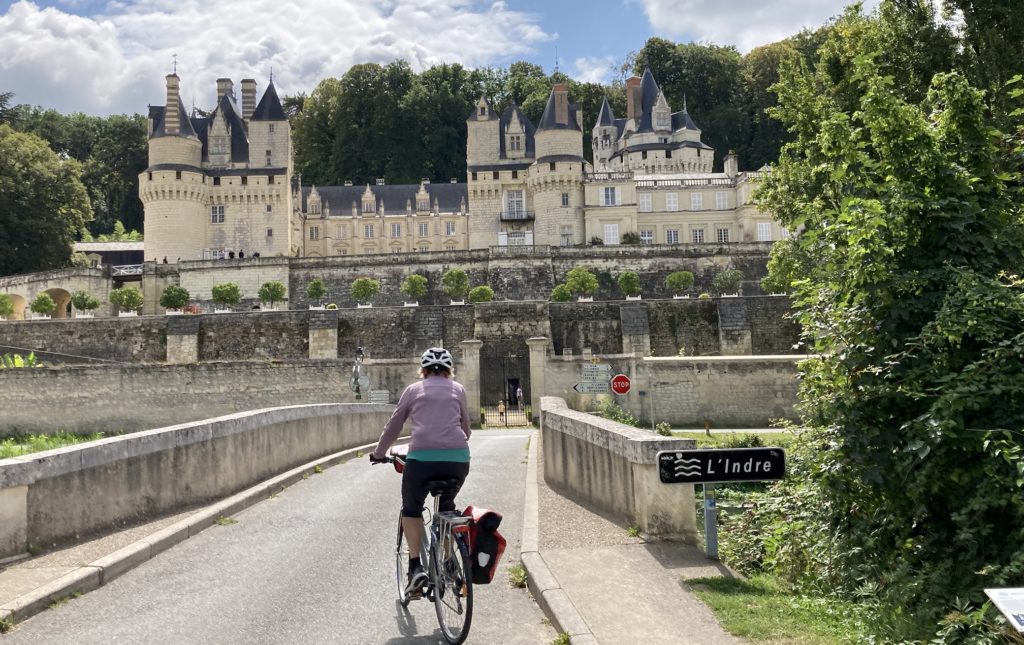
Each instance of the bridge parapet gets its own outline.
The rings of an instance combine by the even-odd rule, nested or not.
[[[219,499],[312,460],[375,441],[394,408],[383,404],[318,404],[256,410],[81,444],[13,459],[0,460],[0,559],[26,552],[28,544],[49,545],[191,505]]]
[[[627,522],[634,522],[647,535],[658,539],[677,540],[693,544],[698,542],[693,487],[689,484],[661,484],[655,457],[658,451],[691,449],[696,446],[692,439],[667,438],[600,417],[570,409],[562,398],[545,396],[541,398],[541,429],[544,459],[544,477],[549,486]]]

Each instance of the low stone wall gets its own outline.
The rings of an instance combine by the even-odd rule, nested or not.
[[[320,360],[316,361],[208,363],[185,365],[101,365],[54,368],[0,370],[0,436],[47,433],[63,430],[75,433],[103,432],[110,434],[160,427],[258,408],[303,404],[356,402],[350,384],[352,361]],[[418,361],[410,360],[365,361],[371,390],[389,390],[391,402],[395,402],[405,386],[417,378]]]
[[[626,523],[635,523],[645,534],[661,539],[680,540],[696,545],[697,539],[693,486],[688,484],[662,484],[659,478],[656,457],[657,451],[690,449],[696,446],[694,440],[663,437],[599,417],[569,409],[564,400],[556,397],[542,397],[540,417],[544,459],[544,477],[548,485]]]
[[[283,407],[252,411],[120,437],[0,461],[0,558],[25,553],[29,544],[49,545],[191,505],[222,498],[309,461],[349,448],[374,442],[391,412],[392,405],[332,404]]]

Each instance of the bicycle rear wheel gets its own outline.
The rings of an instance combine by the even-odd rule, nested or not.
[[[399,600],[403,606],[407,606],[410,600],[405,591],[407,584],[409,551],[407,542],[404,534],[401,515],[400,514],[398,525],[395,554],[396,562],[396,570],[397,592]]]
[[[454,645],[460,644],[467,638],[472,620],[473,598],[472,576],[468,549],[462,537],[451,532],[442,536],[433,546],[434,552],[431,559],[431,576],[434,582],[434,602],[440,628],[446,640]]]

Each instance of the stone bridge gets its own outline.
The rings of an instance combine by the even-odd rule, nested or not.
[[[112,315],[112,309],[109,299],[109,293],[114,286],[113,267],[94,268],[90,267],[74,267],[62,269],[4,277],[0,277],[0,294],[10,295],[14,306],[14,312],[9,318],[13,320],[22,320],[31,318],[30,303],[42,293],[48,293],[57,305],[52,318],[70,318],[72,313],[71,294],[79,290],[85,291],[100,300],[99,315]]]

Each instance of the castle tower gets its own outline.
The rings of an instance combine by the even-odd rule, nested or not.
[[[166,106],[150,106],[149,119],[149,167],[139,175],[139,195],[144,206],[145,256],[146,261],[167,259],[171,263],[180,259],[195,259],[195,249],[202,247],[205,237],[206,204],[209,198],[209,184],[202,168],[202,144],[187,116],[179,94],[179,78],[176,73],[166,76]]]
[[[582,115],[577,105],[569,103],[568,87],[562,83],[554,85],[535,135],[536,160],[529,170],[528,190],[536,215],[534,226],[534,244],[554,246],[580,244],[584,239],[583,206],[583,176],[587,169],[583,154],[583,138]]]
[[[592,131],[592,148],[595,171],[601,171],[607,169],[610,157],[615,152],[617,142],[620,136],[619,128],[616,124],[616,119],[606,97],[601,106],[596,124]]]

